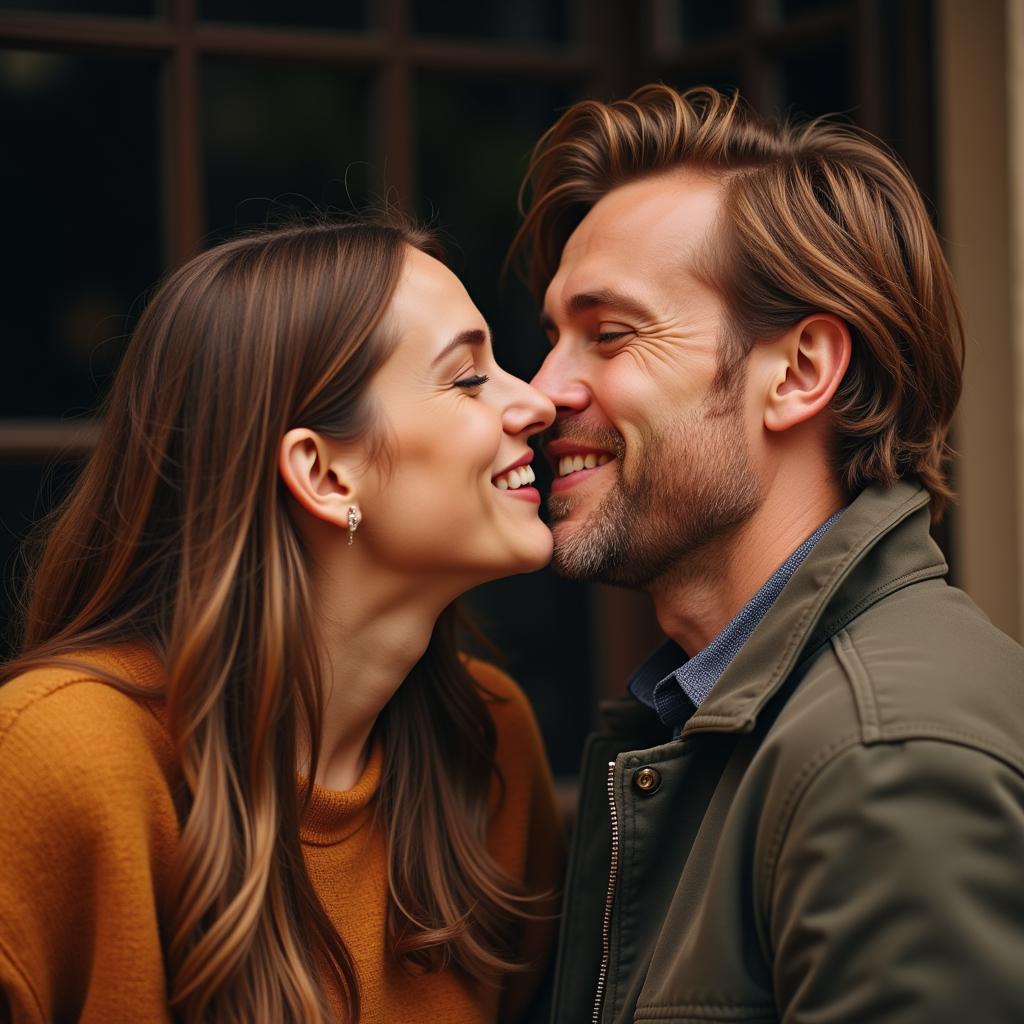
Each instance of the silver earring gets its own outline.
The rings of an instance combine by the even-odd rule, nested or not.
[[[355,533],[361,521],[361,516],[358,510],[355,506],[350,506],[348,512],[348,522],[349,528],[348,545],[352,545],[354,540]]]

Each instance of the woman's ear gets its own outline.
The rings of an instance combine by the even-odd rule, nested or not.
[[[764,425],[769,430],[778,432],[787,430],[812,418],[829,405],[845,374],[850,361],[852,345],[849,329],[841,319],[831,314],[818,313],[804,319],[767,346],[763,354],[769,365],[769,388],[765,404]]]
[[[349,462],[340,451],[335,451],[332,443],[315,432],[305,428],[295,428],[288,431],[281,440],[278,453],[278,471],[288,491],[304,510],[316,518],[348,530],[350,507],[358,505],[355,482]]]

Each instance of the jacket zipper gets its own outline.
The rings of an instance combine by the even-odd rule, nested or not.
[[[615,762],[611,761],[608,765],[607,787],[611,822],[611,858],[602,933],[602,957],[592,1018],[592,1024],[599,1024],[610,959],[610,935],[611,917],[618,870],[619,848],[619,836],[616,806],[614,796],[614,774]]]

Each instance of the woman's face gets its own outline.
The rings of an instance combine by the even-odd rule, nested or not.
[[[503,371],[494,361],[488,327],[458,279],[436,259],[408,246],[402,275],[383,328],[398,337],[396,348],[371,382],[371,397],[379,413],[385,441],[385,458],[375,460],[360,485],[360,508],[364,519],[355,542],[372,546],[374,558],[395,571],[454,579],[467,586],[501,576],[538,569],[550,560],[551,533],[538,516],[540,494],[532,484],[532,452],[526,440],[549,425],[556,414],[551,402],[527,383]]]

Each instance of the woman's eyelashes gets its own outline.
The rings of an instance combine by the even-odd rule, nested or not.
[[[472,376],[461,378],[453,382],[453,386],[468,390],[478,389],[488,382],[490,378],[485,374],[474,374]]]

